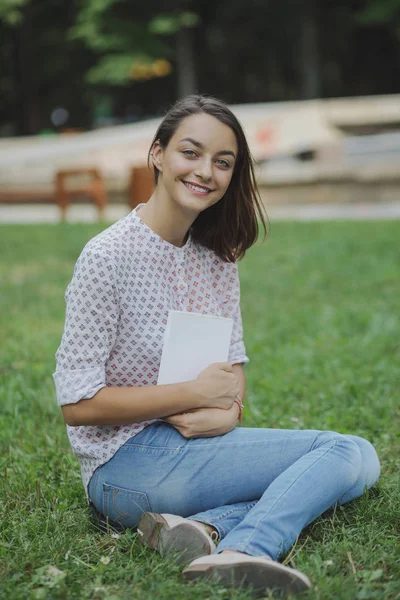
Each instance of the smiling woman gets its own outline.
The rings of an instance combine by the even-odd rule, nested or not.
[[[199,214],[217,204],[225,195],[230,185],[234,170],[238,146],[235,135],[231,128],[212,116],[202,113],[188,116],[178,128],[165,148],[158,137],[152,145],[152,161],[157,174],[157,185],[154,195],[142,210],[141,215],[153,230],[162,232],[167,225],[166,218],[173,218],[177,226],[175,230],[178,231],[178,222],[182,233],[181,242]],[[157,206],[157,210],[152,209]]]
[[[265,226],[246,139],[238,120],[222,101],[202,96],[190,96],[177,103],[165,117],[154,138],[149,155],[157,186],[149,201],[90,241],[80,256],[66,294],[67,312],[64,334],[57,355],[56,386],[74,452],[80,460],[84,484],[90,502],[113,526],[137,528],[141,541],[149,547],[191,563],[184,571],[186,581],[202,577],[222,580],[226,586],[249,585],[256,593],[270,588],[293,594],[311,586],[307,576],[276,561],[290,548],[304,527],[327,509],[360,496],[379,477],[379,461],[372,445],[360,437],[320,431],[293,431],[236,427],[244,408],[245,380],[243,365],[248,362],[243,341],[237,261],[258,238],[257,216]],[[157,385],[164,334],[170,309],[232,318],[233,326],[228,362],[210,364],[196,379],[179,384]]]
[[[161,174],[166,194],[179,201],[181,197],[180,187],[184,185],[192,193],[186,197],[187,208],[190,213],[190,206],[196,216],[195,220],[189,217],[191,238],[201,245],[216,252],[220,258],[233,262],[243,257],[247,249],[252,246],[258,236],[258,219],[265,231],[264,211],[257,189],[250,151],[241,125],[232,112],[221,102],[213,98],[201,96],[189,96],[174,106],[165,117],[154,137],[149,154],[149,166],[153,167],[156,185]],[[145,213],[155,212],[153,203],[147,203]],[[194,196],[205,199],[204,204],[198,205]],[[161,193],[161,189],[156,189],[155,196]]]

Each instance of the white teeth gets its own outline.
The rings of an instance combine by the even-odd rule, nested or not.
[[[194,191],[200,192],[202,193],[211,191],[207,188],[205,188],[186,182],[184,182],[186,186]]]

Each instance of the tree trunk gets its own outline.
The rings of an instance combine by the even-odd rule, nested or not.
[[[309,1],[308,6],[304,6],[300,20],[300,63],[299,67],[300,73],[300,85],[301,97],[304,99],[313,99],[321,96],[321,83],[318,44],[318,29],[314,5]]]
[[[14,63],[16,102],[18,109],[17,124],[18,122],[18,133],[22,135],[27,135],[36,134],[40,128],[40,107],[37,90],[38,84],[37,85],[38,71],[35,67],[34,58],[33,41],[34,37],[32,29],[32,19],[29,13],[29,6],[25,10],[24,18],[19,27],[15,30],[14,39]]]
[[[178,95],[180,99],[188,94],[192,94],[196,92],[196,82],[195,69],[193,57],[193,28],[182,27],[177,34],[177,65],[178,87]]]

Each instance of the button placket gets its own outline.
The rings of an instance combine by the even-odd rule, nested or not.
[[[176,300],[180,310],[186,311],[188,304],[188,286],[186,276],[185,266],[184,261],[184,254],[185,253],[181,252],[175,257],[176,261],[176,273],[177,295]]]

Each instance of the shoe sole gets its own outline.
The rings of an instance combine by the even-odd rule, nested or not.
[[[140,542],[144,545],[159,552],[161,556],[173,557],[178,564],[186,564],[199,557],[211,554],[210,543],[206,535],[203,535],[188,523],[183,523],[170,528],[161,515],[154,513],[146,513],[142,515],[137,528],[139,535]]]
[[[195,565],[183,572],[184,580],[190,581],[200,578],[206,578],[216,582],[222,583],[225,587],[232,587],[236,588],[240,586],[246,587],[251,585],[254,595],[264,595],[266,589],[277,592],[297,594],[305,591],[309,589],[311,585],[307,577],[298,571],[293,570],[289,570],[279,563],[271,560],[271,564],[252,563],[248,562],[222,565],[213,564]]]

